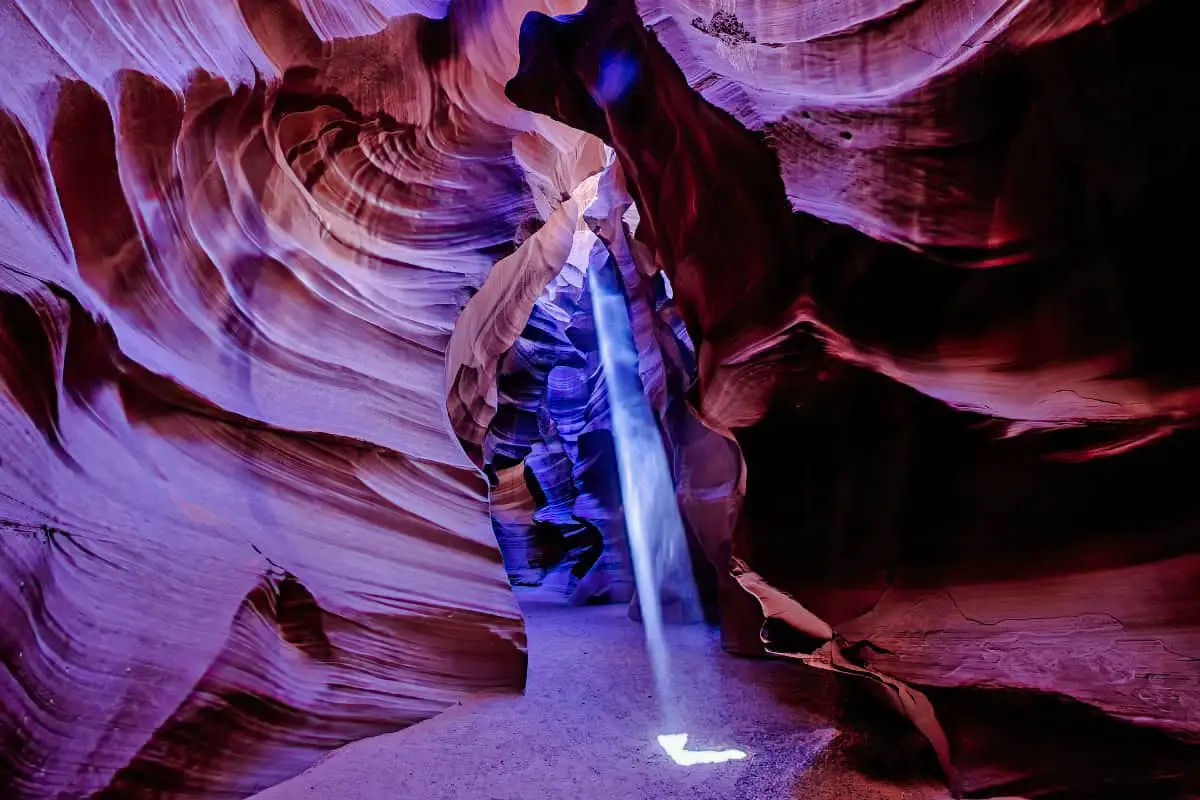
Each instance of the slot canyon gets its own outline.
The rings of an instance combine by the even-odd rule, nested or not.
[[[1187,474],[1200,459],[1200,352],[1190,287],[1200,168],[1199,4],[1194,0],[0,0],[0,645],[0,799],[350,800],[1183,800],[1200,797],[1200,493]]]

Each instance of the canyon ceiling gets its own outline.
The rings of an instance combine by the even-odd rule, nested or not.
[[[1200,159],[1200,70],[1192,57],[1200,4],[1181,0],[0,0],[0,623],[0,795],[7,797],[242,797],[296,774],[338,745],[412,724],[476,693],[520,691],[526,666],[524,627],[509,582],[541,585],[573,602],[628,601],[634,595],[588,276],[614,269],[627,298],[643,388],[663,433],[703,595],[731,653],[777,656],[838,673],[899,711],[925,738],[951,792],[966,797],[1200,797],[1200,506],[1192,470],[1200,458],[1200,375],[1192,275]]]

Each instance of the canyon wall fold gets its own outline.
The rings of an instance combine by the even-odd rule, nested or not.
[[[524,632],[490,527],[487,484],[470,457],[471,428],[455,410],[487,403],[478,385],[447,394],[461,361],[450,342],[460,313],[498,260],[516,258],[523,280],[546,283],[560,267],[540,239],[517,246],[516,231],[533,218],[554,227],[546,197],[575,186],[591,167],[583,135],[518,109],[502,96],[503,81],[515,70],[517,25],[531,5],[370,2],[108,4],[0,2],[6,81],[0,92],[0,574],[0,793],[7,797],[242,797],[297,773],[333,747],[416,722],[476,692],[519,691],[525,678]],[[519,333],[530,311],[510,296],[497,304],[493,340]]]
[[[1179,465],[1196,459],[1196,375],[1179,257],[1190,250],[1189,189],[1197,176],[1195,131],[1171,120],[1200,103],[1186,54],[1197,11],[1192,3],[978,3],[712,4],[595,2],[573,18],[530,15],[522,29],[520,70],[507,89],[514,101],[598,135],[614,147],[641,215],[637,236],[669,278],[698,354],[699,376],[690,398],[707,426],[737,442],[744,465],[744,498],[732,548],[763,610],[726,606],[726,641],[731,648],[792,656],[873,682],[927,735],[953,789],[969,797],[1186,797],[1200,790],[1196,761],[1200,609],[1183,587],[1194,585],[1200,549],[1195,502]]]

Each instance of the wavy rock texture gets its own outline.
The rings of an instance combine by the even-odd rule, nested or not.
[[[577,600],[628,596],[620,517],[587,300],[587,265],[611,258],[627,291],[643,385],[662,425],[701,577],[713,563],[727,647],[789,656],[872,685],[927,737],[954,791],[971,797],[1187,797],[1200,793],[1200,542],[1188,464],[1200,457],[1188,273],[1192,190],[1200,176],[1194,127],[1200,92],[1190,58],[1200,7],[1188,0],[649,1],[343,0],[139,3],[0,1],[0,465],[0,795],[16,797],[242,796],[294,774],[334,746],[418,721],[472,693],[521,687],[525,641],[496,540],[518,581],[556,581]]]
[[[536,510],[526,526],[508,531],[496,528],[511,576],[519,583],[559,587],[578,603],[596,599],[629,600],[632,595],[632,576],[614,455],[607,395],[582,271],[568,262],[558,280],[538,302],[521,338],[503,359],[499,384],[502,412],[494,419],[485,445],[489,464],[497,472],[516,469],[505,464],[524,464],[523,477],[536,495]],[[506,509],[493,500],[493,515],[498,518]]]
[[[575,603],[629,600],[634,592],[616,469],[607,393],[592,314],[588,273],[597,258],[613,258],[622,276],[638,348],[639,373],[673,455],[678,497],[687,519],[700,572],[712,580],[710,565],[728,564],[738,462],[728,442],[699,423],[683,399],[696,374],[693,347],[671,297],[669,283],[629,238],[639,220],[618,165],[606,154],[604,168],[577,185],[564,210],[580,209],[571,246],[558,273],[534,302],[525,330],[499,360],[498,372],[477,371],[487,383],[498,381],[498,400],[477,417],[495,413],[483,439],[481,458],[493,480],[493,519],[512,581],[562,591]],[[466,319],[496,319],[483,309],[490,286],[510,286],[506,262],[501,262],[469,306],[457,331],[467,330]],[[481,365],[496,363],[495,350],[477,360]],[[487,337],[479,342],[511,341],[511,337]],[[547,235],[541,228],[530,239]]]
[[[451,341],[457,317],[497,260],[509,260],[509,294],[493,301],[488,358],[502,353],[523,328],[532,301],[563,263],[552,254],[554,231],[573,233],[557,194],[600,167],[587,137],[516,108],[501,93],[516,64],[517,25],[527,9],[570,10],[560,5],[370,2],[108,4],[0,1],[6,80],[0,91],[0,582],[0,793],[7,797],[242,796],[294,774],[334,746],[422,719],[474,692],[519,690],[524,676],[524,634],[489,523],[486,483],[470,458],[472,429],[461,408],[487,408],[487,380],[466,387],[459,378],[475,364]],[[513,252],[518,227],[531,218],[546,224]],[[480,323],[467,312],[458,338],[467,342]]]
[[[573,602],[630,599],[632,579],[608,426],[608,406],[581,268],[572,263],[583,222],[583,212],[595,199],[600,172],[609,168],[613,159],[598,140],[584,133],[566,159],[528,139],[517,141],[517,153],[533,174],[549,176],[549,183],[534,186],[539,211],[548,221],[533,230],[520,230],[528,237],[514,254],[498,263],[481,290],[466,307],[451,343],[450,413],[473,458],[493,478],[493,523],[512,581],[522,585],[537,585],[566,594]]]
[[[1200,455],[1194,431],[1196,373],[1186,348],[1189,307],[1179,292],[1178,253],[1188,252],[1189,214],[1178,202],[1198,176],[1194,131],[1173,121],[1200,105],[1185,56],[1198,13],[1195,4],[1164,0],[1146,3],[910,3],[651,5],[594,2],[570,20],[531,16],[522,28],[522,68],[507,90],[517,102],[600,136],[614,147],[641,215],[638,238],[669,276],[699,357],[698,409],[706,425],[735,439],[745,464],[745,495],[733,549],[761,577],[763,607],[782,589],[805,614],[774,618],[761,631],[766,648],[868,679],[929,734],[953,788],[968,796],[1181,797],[1200,791],[1195,744],[1200,737],[1200,606],[1187,594],[1200,564],[1194,501],[1178,466]],[[787,620],[809,618],[834,631],[830,646]],[[726,614],[730,646],[745,646],[737,615]]]

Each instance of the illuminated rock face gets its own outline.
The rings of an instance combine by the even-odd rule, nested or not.
[[[1183,797],[1195,787],[1200,733],[1200,546],[1189,463],[1200,457],[1187,254],[1191,247],[1200,89],[1190,57],[1200,6],[1186,1],[648,2],[582,2],[388,0],[110,4],[94,0],[0,1],[0,612],[0,796],[241,796],[295,774],[332,747],[425,718],[471,693],[521,688],[525,640],[496,537],[515,576],[542,582],[547,550],[569,551],[581,530],[598,565],[566,588],[580,599],[629,595],[603,385],[590,338],[581,237],[593,236],[620,267],[638,347],[640,377],[663,429],[696,559],[715,564],[729,649],[770,650],[878,684],[932,741],[952,784],[972,795]]]
[[[492,508],[498,539],[514,584],[558,589],[576,603],[601,600],[628,601],[632,595],[632,576],[614,454],[608,395],[599,360],[584,272],[569,263],[537,302],[522,336],[502,360],[498,385],[500,404],[485,441],[485,459],[500,491],[493,491]]]
[[[485,370],[512,344],[529,314],[513,284],[486,316],[463,310],[499,258],[521,269],[530,303],[564,262],[579,211],[558,198],[600,167],[598,142],[512,106],[500,90],[516,66],[517,28],[525,7],[479,6],[449,13],[434,4],[304,3],[304,14],[283,3],[126,4],[120,17],[108,3],[0,1],[6,78],[0,92],[0,458],[0,794],[6,797],[185,795],[238,798],[294,774],[332,747],[420,720],[476,691],[518,691],[524,680],[524,633],[489,523],[486,483],[468,456],[472,429],[461,409],[487,409],[487,393],[468,379],[485,349],[450,350],[457,321],[466,333],[486,329]],[[518,251],[512,241],[520,222],[543,212],[546,225]]]

